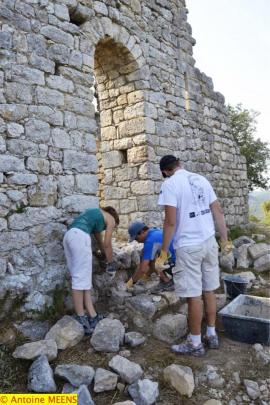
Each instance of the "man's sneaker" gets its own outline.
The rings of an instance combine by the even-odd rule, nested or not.
[[[160,281],[160,283],[158,285],[152,292],[156,293],[166,291],[174,291],[174,284],[173,280],[171,280],[168,282]]]
[[[204,341],[206,345],[209,349],[218,349],[219,347],[219,340],[217,334],[209,336],[206,335],[204,338]]]
[[[182,343],[178,345],[175,345],[171,346],[171,350],[173,353],[185,355],[190,355],[198,357],[202,356],[205,354],[205,350],[203,345],[201,342],[198,346],[194,346],[190,338],[188,337],[185,342]]]
[[[95,317],[87,316],[89,325],[90,327],[91,332],[92,334],[95,328],[98,323],[99,322],[103,319],[106,318],[101,314],[97,314]]]
[[[76,314],[76,315],[73,316],[74,319],[82,325],[84,329],[85,335],[91,335],[93,331],[92,330],[89,324],[88,318],[87,315],[83,315],[81,316]]]

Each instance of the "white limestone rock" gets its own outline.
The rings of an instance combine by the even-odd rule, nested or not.
[[[128,391],[130,395],[136,404],[137,405],[151,405],[155,403],[159,395],[158,383],[152,381],[148,379],[142,379],[144,380],[139,380],[129,386]]]
[[[187,331],[187,317],[181,314],[175,315],[168,314],[163,316],[156,321],[154,325],[153,334],[156,338],[162,341],[169,343],[173,343],[177,340],[185,335]]]
[[[96,371],[95,375],[94,384],[94,392],[98,393],[101,392],[114,390],[116,387],[118,379],[118,375],[107,370],[106,369],[98,368]]]
[[[29,370],[28,377],[28,383],[27,387],[29,391],[37,392],[41,393],[48,392],[56,392],[57,388],[53,376],[53,372],[48,362],[46,355],[42,355],[35,360],[32,364]]]
[[[91,344],[96,351],[107,352],[118,352],[121,344],[123,344],[125,329],[121,322],[117,319],[113,319],[105,318],[98,323],[96,327],[90,340]]]
[[[27,343],[23,345],[16,348],[12,355],[15,358],[30,360],[36,359],[38,357],[42,355],[46,355],[49,361],[50,360],[54,360],[57,356],[57,347],[56,342],[52,339],[45,339],[47,340],[42,340],[35,342]]]
[[[183,366],[176,364],[172,364],[164,369],[163,374],[165,380],[183,396],[191,397],[195,386],[193,373],[190,367]]]
[[[70,316],[66,315],[58,321],[49,331],[46,335],[44,339],[51,339],[55,340],[58,348],[63,350],[69,347],[75,346],[78,342],[79,343],[84,336],[84,329],[82,325]]]
[[[116,355],[110,360],[109,365],[116,373],[120,375],[121,379],[125,381],[130,384],[131,384],[136,381],[143,375],[143,371],[140,365],[134,362],[132,362],[122,356]]]
[[[73,364],[62,364],[57,366],[55,370],[55,374],[59,377],[61,377],[66,380],[71,384],[76,387],[81,387],[79,386],[83,384],[87,385],[90,385],[93,379],[95,374],[95,370],[90,366],[84,366]]]

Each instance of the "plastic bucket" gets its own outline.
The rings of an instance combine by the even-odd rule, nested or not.
[[[224,289],[226,294],[228,298],[233,299],[239,295],[241,294],[245,294],[247,289],[248,281],[240,276],[232,275],[228,275],[230,276],[226,276],[223,278],[224,284]]]

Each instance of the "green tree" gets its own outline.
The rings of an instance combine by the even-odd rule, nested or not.
[[[245,156],[247,165],[247,173],[249,188],[251,191],[255,188],[260,188],[265,189],[268,187],[269,177],[267,176],[268,162],[270,158],[270,150],[268,142],[264,142],[259,138],[255,138],[257,121],[256,120],[259,114],[258,112],[243,108],[242,104],[239,104],[235,106],[228,105],[229,117],[232,133],[238,145],[239,145],[241,154]]]
[[[262,204],[262,206],[264,214],[264,218],[263,222],[267,225],[270,225],[270,200],[266,201]]]

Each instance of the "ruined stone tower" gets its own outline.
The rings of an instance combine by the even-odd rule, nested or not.
[[[184,0],[0,0],[0,218],[0,274],[1,278],[0,297],[10,294],[26,294],[26,309],[31,309],[35,302],[43,306],[49,299],[45,293],[64,281],[65,265],[61,241],[67,222],[77,212],[101,204],[112,205],[119,211],[121,223],[118,236],[125,236],[128,222],[138,217],[153,225],[161,225],[161,212],[157,207],[157,197],[162,179],[158,167],[160,156],[173,152],[189,170],[201,173],[210,179],[223,205],[228,225],[244,224],[247,219],[247,189],[245,159],[241,155],[229,131],[223,95],[214,91],[211,79],[197,69],[192,54],[193,40]]]

